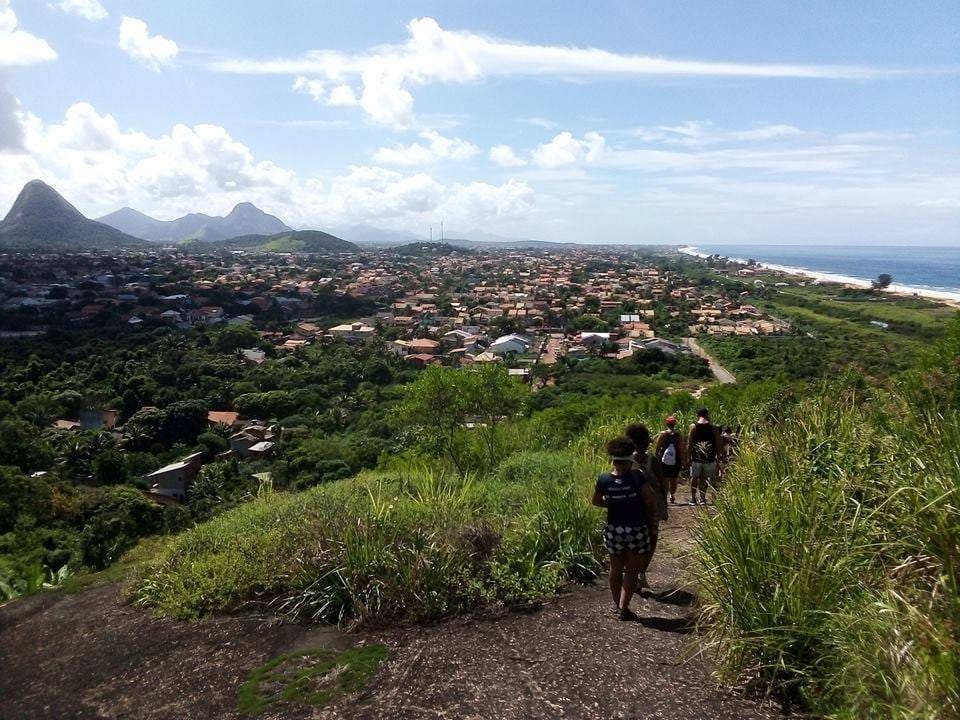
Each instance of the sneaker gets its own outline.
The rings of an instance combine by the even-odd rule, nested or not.
[[[641,572],[638,575],[637,587],[639,591],[645,588],[649,588],[650,586],[645,572]]]
[[[634,612],[628,608],[623,608],[619,610],[618,619],[621,621],[636,621],[638,618]]]
[[[696,499],[697,498],[691,498],[688,503],[688,505],[692,506],[696,506],[698,503]]]
[[[676,502],[675,497],[671,495],[669,500],[670,504],[676,504]]]

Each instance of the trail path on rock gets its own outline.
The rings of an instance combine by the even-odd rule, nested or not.
[[[655,591],[633,601],[640,622],[619,622],[612,613],[612,602],[604,584],[577,588],[536,611],[503,613],[497,617],[461,618],[434,625],[347,634],[251,616],[229,617],[189,623],[153,619],[145,612],[121,604],[118,587],[103,587],[72,596],[48,593],[0,607],[0,719],[67,718],[165,719],[236,718],[236,690],[252,670],[278,654],[294,649],[378,641],[390,645],[391,657],[363,692],[323,709],[275,705],[261,717],[278,719],[321,718],[438,718],[477,719],[576,718],[755,719],[780,717],[777,707],[762,706],[712,681],[710,661],[702,656],[691,622],[692,588],[686,583],[683,554],[689,546],[689,528],[695,509],[678,505],[665,526],[658,555],[649,574]]]

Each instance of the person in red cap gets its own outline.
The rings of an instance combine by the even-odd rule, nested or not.
[[[665,483],[669,484],[669,500],[671,504],[676,504],[675,496],[684,456],[683,439],[676,429],[676,418],[671,415],[664,420],[666,428],[658,434],[654,444],[654,456],[660,460],[661,466],[661,475]]]

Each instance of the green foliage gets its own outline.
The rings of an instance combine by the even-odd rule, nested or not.
[[[189,488],[188,503],[194,517],[201,520],[210,518],[217,512],[253,498],[251,483],[242,477],[235,462],[217,462],[203,466]]]
[[[117,560],[141,537],[159,532],[164,529],[164,510],[145,497],[141,492],[127,486],[98,488],[84,497],[79,511],[83,524],[79,539],[80,564],[92,569],[103,569]]]
[[[311,621],[378,622],[403,619],[422,620],[450,615],[486,603],[535,601],[551,596],[565,579],[588,577],[597,571],[599,514],[588,503],[595,466],[573,455],[540,453],[515,457],[485,481],[443,475],[425,467],[408,466],[405,472],[363,474],[349,482],[326,484],[296,495],[272,495],[240,506],[170,540],[137,581],[134,598],[168,616],[190,618],[232,608],[253,600],[270,602],[280,612]]]
[[[229,325],[218,331],[215,336],[214,345],[218,352],[227,353],[231,353],[243,348],[257,347],[260,342],[260,338],[256,331],[249,327],[242,325]]]
[[[253,672],[238,691],[237,709],[241,714],[259,715],[278,702],[322,707],[341,696],[356,693],[363,689],[389,655],[389,649],[381,644],[355,646],[340,653],[326,649],[289,653],[273,659]]]
[[[490,468],[501,458],[500,423],[522,411],[529,395],[529,387],[508,375],[507,369],[498,364],[484,363],[468,370],[453,369],[435,365],[428,368],[412,383],[402,389],[402,401],[396,412],[396,420],[402,426],[411,428],[424,448],[435,455],[448,457],[462,476],[468,472],[468,434],[474,433],[483,449],[474,456],[482,468]]]
[[[100,485],[112,485],[125,483],[129,479],[129,474],[125,455],[120,451],[114,448],[108,448],[96,456],[91,464],[91,468],[94,479]]]
[[[698,531],[697,564],[702,589],[704,626],[729,674],[749,673],[800,700],[816,712],[840,718],[935,718],[960,715],[960,563],[960,419],[951,395],[956,385],[940,385],[936,396],[914,378],[888,391],[869,388],[849,377],[832,383],[797,405],[785,417],[769,416],[741,450],[735,470],[717,500],[718,515],[705,518]],[[942,348],[939,378],[956,382],[956,353]],[[960,331],[956,320],[950,337]]]
[[[197,438],[197,444],[203,448],[208,457],[213,457],[229,449],[229,442],[221,435],[214,432],[207,432],[200,434]]]

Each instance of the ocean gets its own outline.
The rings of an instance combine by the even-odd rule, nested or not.
[[[692,254],[705,255],[717,254],[739,260],[753,259],[762,264],[800,271],[827,280],[867,283],[886,273],[893,277],[894,289],[907,292],[914,291],[933,296],[960,298],[960,247],[839,246],[699,244],[684,249]]]

